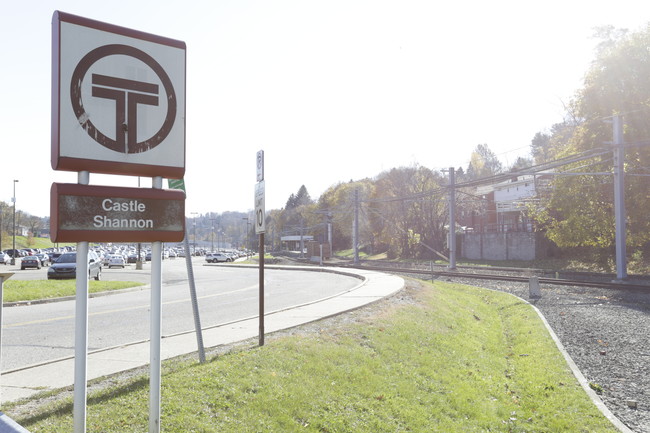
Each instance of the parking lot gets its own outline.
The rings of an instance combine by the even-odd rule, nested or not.
[[[150,276],[151,262],[143,262],[143,270],[136,270],[136,264],[126,264],[124,268],[103,266],[101,280],[118,281],[133,281],[146,283],[150,283]],[[40,269],[30,268],[21,271],[20,259],[17,259],[15,265],[0,265],[0,272],[15,272],[11,278],[15,280],[47,280],[47,272],[49,267],[45,266]],[[163,268],[174,269],[178,268],[182,273],[186,268],[184,258],[164,260]],[[196,265],[203,265],[202,257],[197,257],[192,260],[196,261]]]

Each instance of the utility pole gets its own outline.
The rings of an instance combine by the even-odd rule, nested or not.
[[[13,230],[12,234],[13,238],[11,262],[10,263],[11,265],[15,265],[16,259],[16,244],[15,240],[16,234],[16,192],[15,193],[16,188],[15,184],[19,181],[15,179],[13,181],[13,195],[12,199],[13,203]]]
[[[330,246],[330,255],[332,255],[333,248],[332,243],[332,212],[328,212],[327,217],[327,239],[328,243]]]
[[[449,252],[449,269],[454,270],[456,269],[456,227],[455,222],[456,216],[455,201],[455,169],[450,166],[449,171],[450,184],[449,187],[449,219],[450,217],[449,226],[448,240]]]
[[[300,223],[300,253],[299,257],[304,259],[304,220],[305,219],[301,218]]]
[[[617,280],[623,280],[627,278],[626,259],[626,212],[624,200],[625,187],[624,178],[624,165],[625,153],[623,143],[623,126],[621,116],[615,114],[613,117],[614,173],[614,192],[615,226],[616,258]]]

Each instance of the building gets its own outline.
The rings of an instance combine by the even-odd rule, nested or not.
[[[536,200],[540,190],[549,186],[549,175],[516,175],[505,181],[489,185],[482,185],[477,188],[470,205],[465,205],[461,210],[459,223],[465,228],[461,244],[461,253],[463,258],[489,260],[530,260],[543,257],[547,242],[541,233],[536,232],[535,224],[528,216],[527,206]]]

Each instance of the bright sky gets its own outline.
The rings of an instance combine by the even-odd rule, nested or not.
[[[532,136],[562,120],[564,105],[582,85],[582,79],[594,54],[593,27],[607,24],[638,31],[650,18],[650,1],[554,0],[542,2],[469,0],[457,3],[426,0],[223,0],[215,1],[127,0],[95,1],[87,0],[7,2],[2,9],[2,41],[0,125],[2,141],[0,180],[0,200],[10,203],[16,178],[17,208],[37,216],[49,216],[49,190],[52,182],[77,183],[76,173],[52,171],[50,161],[51,20],[54,9],[183,41],[187,44],[186,214],[254,209],[255,159],[257,150],[265,150],[266,210],[279,208],[304,184],[314,199],[334,184],[375,176],[390,168],[417,164],[434,169],[466,166],[475,145],[486,144],[507,165],[528,152]],[[91,174],[90,183],[137,187],[137,178]],[[150,180],[142,179],[142,186],[151,186]]]

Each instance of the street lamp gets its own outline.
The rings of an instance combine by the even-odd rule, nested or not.
[[[13,205],[13,231],[12,229],[13,237],[13,244],[12,248],[13,248],[11,261],[10,265],[15,265],[16,247],[15,239],[16,225],[16,191],[15,193],[16,186],[15,186],[18,181],[19,180],[14,179],[13,182],[13,199],[12,197]]]
[[[211,251],[214,252],[214,222],[218,219],[216,218],[211,218],[212,225],[211,230],[211,243],[212,243],[211,247]]]

